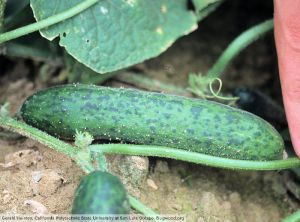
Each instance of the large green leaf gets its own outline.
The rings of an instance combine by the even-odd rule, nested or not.
[[[103,0],[80,14],[63,22],[40,31],[45,38],[51,40],[58,36],[60,37],[60,45],[66,48],[67,52],[84,64],[95,71],[101,73],[117,70],[143,61],[149,58],[154,57],[164,51],[179,37],[189,33],[197,28],[197,20],[195,14],[187,9],[187,0]],[[31,0],[31,4],[36,20],[40,20],[56,14],[65,10],[81,2],[83,0]]]

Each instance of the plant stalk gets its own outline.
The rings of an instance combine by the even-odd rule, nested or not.
[[[66,155],[75,160],[75,161],[87,174],[95,170],[92,164],[84,157],[87,153],[82,152],[81,150],[78,150],[74,147],[41,131],[22,122],[13,119],[9,117],[0,117],[0,126],[4,128],[32,139],[37,141],[53,149]],[[147,216],[156,216],[157,214],[152,210],[141,203],[140,201],[129,195],[129,202],[133,208]],[[99,154],[99,152],[96,153]],[[101,163],[104,164],[106,163]]]
[[[81,155],[78,155],[79,152],[80,154],[80,150],[58,139],[51,136],[46,133],[28,125],[24,123],[13,119],[8,117],[0,117],[0,126],[6,129],[19,134],[25,136],[41,143],[42,144],[47,146],[57,151],[66,155],[75,160],[76,163],[81,166],[84,171],[87,172],[93,169],[93,167],[91,163]]]
[[[80,3],[73,7],[65,11],[47,18],[38,22],[10,31],[4,33],[0,35],[0,44],[13,39],[20,37],[39,30],[48,27],[57,23],[63,21],[72,17],[87,9],[97,3],[100,0],[86,0],[81,3]]]
[[[261,161],[243,160],[231,159],[219,157],[178,149],[168,147],[158,146],[141,145],[121,144],[103,144],[101,145],[90,145],[89,147],[92,152],[102,152],[108,154],[123,154],[130,155],[153,156],[175,159],[193,163],[205,165],[213,167],[217,167],[235,170],[279,170],[300,167],[300,158],[291,158],[283,160]]]
[[[123,82],[136,85],[139,87],[144,88],[151,91],[163,91],[174,94],[178,95],[187,96],[191,96],[191,95],[188,90],[185,89],[179,86],[177,86],[170,84],[164,83],[160,81],[150,78],[140,73],[139,74],[131,72],[123,72],[118,75],[114,78],[116,79]]]
[[[252,27],[241,34],[232,42],[229,45],[221,55],[211,69],[207,72],[207,77],[211,77],[212,79],[220,77],[230,62],[244,49],[249,45],[255,41],[260,37],[273,29],[274,26],[273,19],[270,19],[257,25],[253,27]]]

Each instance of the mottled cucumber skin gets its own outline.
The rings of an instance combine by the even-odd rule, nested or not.
[[[211,101],[194,99],[159,93],[147,92],[132,89],[114,88],[76,84],[78,85],[65,85],[51,88],[38,92],[27,99],[21,108],[20,113],[25,122],[60,138],[72,139],[76,129],[80,131],[87,131],[96,138],[119,140],[141,144],[160,145],[228,158],[250,160],[273,160],[282,158],[283,150],[283,141],[280,135],[269,123],[250,113]]]
[[[118,177],[112,175],[106,172],[94,171],[83,178],[77,188],[75,192],[75,197],[73,203],[72,210],[72,214],[129,214],[130,208],[126,190],[121,182]]]

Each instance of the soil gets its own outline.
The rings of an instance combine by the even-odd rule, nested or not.
[[[140,199],[143,203],[162,214],[185,214],[188,221],[206,222],[225,221],[269,221],[276,222],[300,207],[299,200],[292,196],[286,186],[286,180],[291,180],[290,171],[254,172],[236,171],[219,169],[164,159],[150,159],[143,157],[134,157],[118,155],[107,157],[111,170],[121,178],[130,193]],[[74,191],[84,173],[71,159],[32,140],[24,139],[0,139],[0,213],[42,214],[49,213],[61,214],[70,212]],[[138,70],[148,76],[166,83],[187,87],[187,79],[189,73],[207,72],[219,55],[235,36],[247,28],[272,16],[272,3],[262,3],[255,1],[244,3],[240,1],[226,2],[215,12],[200,23],[197,31],[179,40],[165,52],[156,58],[134,66],[131,70]],[[226,70],[222,77],[225,91],[231,92],[238,86],[246,85],[260,90],[281,103],[280,87],[278,79],[276,56],[273,37],[271,33],[253,44],[241,53]],[[24,59],[6,58],[0,57],[1,63],[0,94],[0,103],[7,101],[10,105],[10,110],[12,114],[18,111],[20,106],[27,96],[40,89],[47,87],[47,83],[41,81],[38,72],[40,65]],[[115,80],[109,80],[106,85],[123,85]],[[259,8],[264,13],[249,14]]]

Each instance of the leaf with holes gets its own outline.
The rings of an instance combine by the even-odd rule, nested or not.
[[[97,72],[102,73],[113,71],[138,63],[150,58],[158,55],[165,50],[178,38],[189,33],[197,28],[197,20],[195,14],[187,8],[188,0],[153,0],[149,1],[135,0],[103,0],[81,13],[61,23],[52,26],[46,29],[41,30],[41,34],[50,41],[58,36],[60,37],[60,45],[66,48],[67,52],[77,59],[80,62]],[[39,21],[48,17],[59,13],[81,2],[81,0],[31,0],[31,4],[36,20]]]

